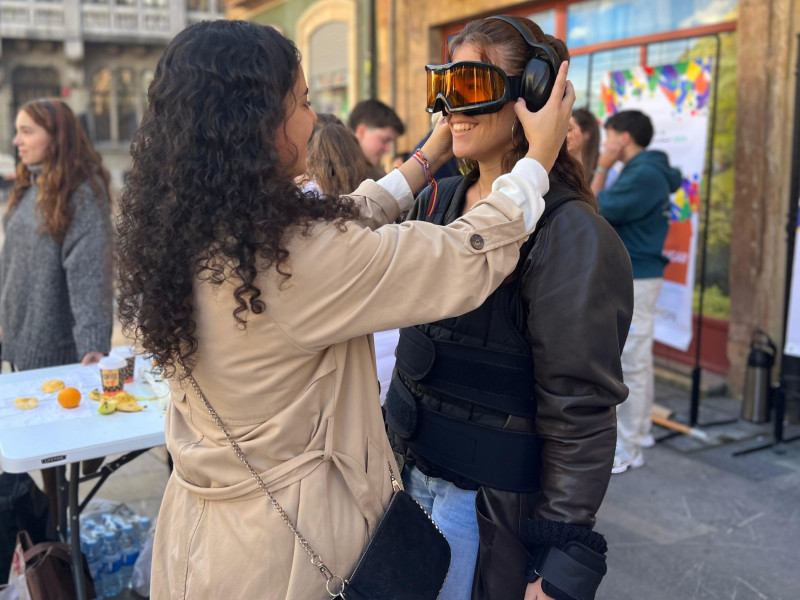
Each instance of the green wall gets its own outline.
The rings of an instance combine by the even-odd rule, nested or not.
[[[261,24],[274,25],[280,27],[290,39],[295,40],[297,35],[296,24],[301,15],[310,7],[316,4],[318,0],[287,0],[287,1],[271,6],[260,12],[254,14],[249,20]],[[369,54],[369,43],[370,25],[369,21],[371,0],[356,0],[357,10],[357,45],[358,59],[359,99],[369,98],[370,94],[370,74],[371,66]]]

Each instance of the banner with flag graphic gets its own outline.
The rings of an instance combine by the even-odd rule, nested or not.
[[[649,149],[662,150],[667,154],[671,165],[680,169],[683,175],[682,187],[671,197],[671,215],[669,232],[662,251],[670,261],[664,272],[664,284],[656,307],[655,340],[685,352],[692,341],[692,303],[695,275],[700,203],[700,190],[703,182],[710,112],[709,107],[711,91],[712,57],[667,65],[638,67],[634,69],[608,72],[603,79],[597,113],[601,122],[611,115],[624,110],[640,110],[651,118],[655,132]]]

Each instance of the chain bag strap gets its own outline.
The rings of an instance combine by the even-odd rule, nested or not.
[[[286,512],[273,496],[260,476],[250,464],[245,455],[235,440],[227,430],[223,422],[212,406],[194,378],[184,367],[184,371],[195,391],[202,401],[215,423],[222,431],[225,437],[230,444],[237,457],[246,467],[258,486],[262,490],[285,524],[291,531],[302,548],[310,558],[312,565],[318,569],[325,580],[325,587],[331,598],[344,598],[345,580],[340,576],[334,574],[326,565],[319,554],[312,549],[309,543],[299,531]],[[393,487],[395,491],[401,489],[395,478],[390,465],[389,469]]]
[[[381,518],[349,577],[345,578],[333,573],[300,532],[247,459],[240,447],[230,434],[192,375],[183,367],[184,372],[214,421],[222,431],[236,455],[248,470],[284,522],[325,580],[325,587],[330,597],[345,600],[433,600],[438,597],[448,573],[451,554],[450,547],[444,535],[424,508],[411,496],[402,490],[393,472],[391,462],[387,462],[394,492]]]

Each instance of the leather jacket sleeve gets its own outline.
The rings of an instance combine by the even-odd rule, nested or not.
[[[628,389],[623,383],[620,356],[629,328],[633,305],[632,274],[630,259],[620,239],[607,222],[583,202],[572,201],[560,208],[541,229],[522,267],[522,295],[528,310],[527,322],[535,369],[537,404],[536,431],[543,441],[541,493],[530,517],[592,527],[609,482],[616,440],[615,406],[627,397]]]

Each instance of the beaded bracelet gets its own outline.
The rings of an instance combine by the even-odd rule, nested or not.
[[[437,183],[430,170],[430,164],[421,149],[417,149],[412,157],[422,166],[427,184],[433,188],[433,193],[426,216],[431,216],[435,206],[438,188]]]
[[[598,165],[595,169],[595,173],[604,174],[605,174],[608,172],[608,168],[603,167]]]

